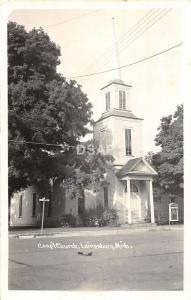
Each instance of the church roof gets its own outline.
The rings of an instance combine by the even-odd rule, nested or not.
[[[137,158],[133,159],[130,159],[117,173],[118,176],[123,176],[127,174],[132,168],[133,170],[133,168],[137,163],[141,161],[142,158]]]
[[[107,87],[112,84],[116,84],[129,87],[133,87],[130,85],[125,84],[122,80],[118,79],[114,79],[110,81],[109,82],[106,86],[105,85],[102,89],[101,87],[101,90]]]
[[[128,175],[126,174],[137,175],[157,175],[156,171],[150,166],[148,162],[147,162],[141,157],[137,158],[131,159],[116,173],[117,176],[122,177]],[[140,162],[143,162],[146,167],[146,170],[136,169]]]
[[[131,111],[127,110],[112,109],[112,110],[107,111],[102,114],[101,116],[96,122],[100,121],[107,118],[111,116],[122,117],[131,119],[144,120],[141,118],[139,118],[134,115]]]

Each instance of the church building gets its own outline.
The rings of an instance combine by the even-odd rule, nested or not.
[[[98,201],[102,198],[103,204],[107,207],[116,209],[119,217],[120,224],[125,224],[150,222],[153,223],[155,222],[154,216],[153,191],[152,185],[153,177],[157,175],[155,171],[142,156],[143,143],[142,134],[142,119],[134,115],[130,108],[130,94],[131,86],[126,84],[120,79],[110,81],[107,85],[102,88],[103,95],[105,98],[105,111],[94,125],[94,138],[105,151],[113,156],[114,160],[114,171],[109,172],[105,178],[105,185],[102,192],[98,191],[95,197]]]
[[[102,149],[104,149],[106,154],[112,155],[114,159],[112,170],[107,173],[101,186],[96,190],[84,190],[82,198],[72,199],[63,188],[58,185],[32,186],[24,190],[13,195],[11,200],[10,215],[10,226],[39,226],[41,221],[42,205],[39,200],[42,194],[46,194],[50,201],[46,204],[45,211],[45,222],[46,226],[52,226],[60,224],[64,215],[71,215],[78,216],[84,211],[101,205],[104,209],[116,209],[119,224],[146,223],[155,223],[154,213],[153,190],[152,185],[153,177],[157,175],[155,171],[145,160],[142,156],[142,147],[143,143],[142,134],[142,119],[134,115],[130,107],[130,94],[131,86],[126,84],[120,79],[110,81],[107,85],[102,88],[102,93],[105,100],[105,111],[95,123],[93,132],[94,138]]]
[[[101,206],[105,209],[112,209],[116,210],[119,224],[146,223],[155,223],[152,181],[157,174],[153,168],[147,163],[143,157],[142,119],[134,115],[131,109],[131,105],[130,96],[131,86],[123,82],[121,78],[118,50],[116,46],[115,37],[114,18],[113,20],[113,43],[116,48],[113,54],[111,63],[113,64],[113,78],[120,78],[112,80],[101,89],[105,105],[105,110],[100,117],[95,123],[93,131],[93,137],[106,154],[112,155],[114,160],[113,167],[105,176],[103,183],[95,190],[84,190],[80,198],[71,198],[70,193],[56,184],[50,185],[29,187],[25,190],[14,194],[11,200],[10,211],[10,226],[39,226],[41,220],[42,210],[42,203],[38,202],[42,194],[50,199],[45,208],[45,222],[47,226],[52,226],[60,223],[64,215],[71,215],[78,216],[90,208],[94,208]]]

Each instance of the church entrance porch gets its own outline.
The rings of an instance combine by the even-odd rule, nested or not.
[[[132,192],[130,193],[131,197],[131,200],[130,198],[131,204],[131,215],[132,223],[135,223],[141,221],[141,199],[138,193],[139,192]]]
[[[154,217],[153,193],[152,188],[152,179],[144,180],[146,179],[138,179],[124,178],[123,181],[125,181],[126,188],[124,193],[125,203],[127,211],[125,223],[131,224],[132,223],[145,223],[149,222],[153,223],[155,222]]]
[[[153,168],[142,158],[137,158],[135,159],[130,159],[121,169],[116,172],[118,178],[116,184],[116,206],[119,211],[121,221],[123,224],[142,223],[155,223],[154,216],[153,191],[152,183],[153,177],[157,174]]]
[[[119,222],[122,224],[145,223],[155,223],[154,216],[153,192],[152,187],[152,178],[136,178],[124,177],[122,180],[118,181],[118,192],[116,196],[115,206],[118,212],[119,216]]]

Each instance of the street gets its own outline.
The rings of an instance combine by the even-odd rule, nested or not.
[[[22,239],[10,238],[9,245],[9,289],[14,290],[128,290],[134,291],[159,290],[183,290],[183,231],[178,231],[134,231],[123,234],[106,236],[74,237],[57,237]]]

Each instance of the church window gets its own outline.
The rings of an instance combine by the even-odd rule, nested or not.
[[[125,91],[119,91],[119,109],[126,109],[126,95]]]
[[[19,218],[22,217],[22,209],[23,199],[23,195],[20,195],[19,202],[19,216],[18,214]]]
[[[125,129],[125,147],[126,155],[132,155],[132,140],[131,133],[131,129]]]
[[[106,95],[106,111],[110,109],[110,92],[107,92]]]
[[[130,192],[134,193],[138,193],[138,189],[136,185],[132,183],[130,185]]]
[[[33,198],[32,211],[32,217],[35,217],[36,215],[36,193],[33,193]]]

